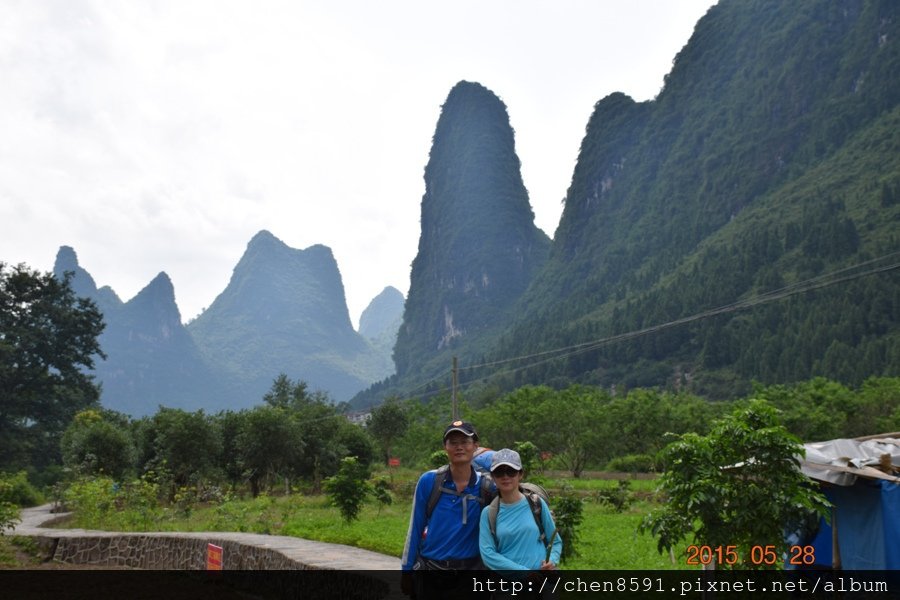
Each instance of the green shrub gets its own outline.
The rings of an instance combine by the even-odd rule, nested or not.
[[[653,456],[645,454],[634,454],[619,457],[612,459],[606,466],[606,471],[612,471],[634,473],[648,473],[657,471],[657,461]]]
[[[66,489],[63,495],[66,506],[75,513],[76,523],[86,527],[99,527],[116,509],[116,501],[118,486],[111,478],[103,476],[92,477],[84,476],[77,479]]]
[[[560,492],[551,498],[552,509],[556,526],[563,543],[561,562],[565,562],[567,558],[578,556],[577,546],[579,537],[578,528],[583,520],[583,504],[581,499],[570,486],[565,485]]]
[[[0,473],[0,502],[7,502],[19,507],[29,507],[38,505],[43,503],[44,499],[40,492],[29,482],[25,471],[20,471],[14,474]]]
[[[615,488],[602,489],[594,492],[593,496],[596,501],[601,504],[610,507],[616,512],[624,512],[632,504],[634,497],[630,490],[630,482],[627,480],[619,480]]]
[[[393,502],[393,497],[391,493],[391,484],[385,477],[380,477],[375,479],[372,485],[372,493],[379,506],[379,515],[382,507],[390,506]]]
[[[440,468],[440,467],[448,464],[448,457],[446,451],[442,450],[438,450],[429,455],[429,464],[431,468]]]
[[[338,507],[346,523],[349,523],[357,518],[367,496],[372,493],[372,486],[368,483],[369,471],[367,467],[359,463],[355,457],[347,457],[342,459],[340,469],[336,475],[325,480],[325,489],[333,505]]]

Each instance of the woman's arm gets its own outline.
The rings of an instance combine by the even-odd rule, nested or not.
[[[553,537],[551,553],[549,561],[555,565],[559,564],[563,543],[560,535],[556,531],[556,527],[551,512],[543,499],[539,499],[542,505],[542,515],[543,529],[547,538],[547,542],[550,543],[550,536]]]

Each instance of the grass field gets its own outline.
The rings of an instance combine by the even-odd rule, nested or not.
[[[87,520],[78,516],[61,526],[116,530],[200,531],[242,531],[293,536],[308,539],[351,545],[399,557],[402,552],[409,521],[412,493],[418,472],[393,472],[394,503],[384,506],[371,502],[365,505],[358,520],[347,525],[325,495],[262,496],[255,499],[232,499],[216,505],[197,505],[179,508],[174,506],[155,510],[152,515],[132,515],[127,511],[112,511],[105,518]],[[651,480],[631,480],[630,487],[635,501],[626,510],[618,512],[596,500],[600,491],[616,488],[617,479],[548,477],[543,481],[551,496],[566,485],[583,499],[584,519],[579,529],[578,556],[563,564],[564,569],[664,569],[683,568],[683,560],[657,553],[655,538],[637,533],[637,527],[643,516],[656,505],[653,493],[655,482]]]

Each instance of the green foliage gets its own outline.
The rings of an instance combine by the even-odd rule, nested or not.
[[[0,473],[0,536],[4,535],[7,529],[13,530],[18,521],[19,505],[15,502],[11,500],[18,495],[15,491],[16,484],[15,481],[20,475],[24,477],[24,472],[13,476]]]
[[[127,472],[134,468],[135,454],[135,447],[129,430],[104,418],[100,411],[89,409],[78,413],[63,434],[61,444],[64,465],[77,473],[89,475],[105,473],[116,479],[120,479]]]
[[[381,508],[391,505],[393,502],[393,497],[391,494],[391,483],[385,478],[381,477],[374,480],[372,484],[372,493],[379,506],[379,514]]]
[[[429,467],[434,469],[439,468],[448,464],[448,460],[446,452],[443,450],[436,450],[430,455],[429,460]]]
[[[634,496],[631,491],[631,485],[629,480],[618,480],[616,486],[617,487],[598,490],[593,494],[593,498],[599,503],[609,507],[616,512],[622,512],[629,508],[634,500]]]
[[[21,471],[14,473],[0,473],[0,502],[7,502],[19,507],[29,507],[41,504],[44,500],[43,496],[31,483],[28,479],[25,471]]]
[[[367,430],[380,444],[385,465],[392,454],[392,448],[396,440],[404,435],[409,425],[408,418],[403,405],[397,399],[389,399],[379,406],[372,410],[370,419],[366,426]]]
[[[144,476],[121,484],[106,476],[82,476],[73,481],[64,492],[64,501],[67,507],[75,513],[75,522],[78,526],[86,528],[150,531],[155,528],[163,512],[159,502],[159,485],[155,482],[153,473],[149,473]]]
[[[178,488],[197,483],[202,479],[212,475],[218,463],[222,448],[221,434],[212,417],[206,415],[202,409],[195,412],[161,407],[146,426],[143,442],[149,445],[143,450],[148,456],[144,465],[144,470],[154,470],[162,481],[168,480],[170,484],[170,498],[173,497]]]
[[[658,471],[657,459],[653,456],[644,454],[631,454],[611,459],[606,466],[606,470],[613,471],[636,473],[646,473]]]
[[[77,522],[87,527],[103,522],[115,511],[118,486],[115,481],[107,476],[84,476],[77,479],[70,484],[64,493],[64,501],[68,509],[76,513]]]
[[[90,300],[76,298],[70,284],[70,277],[60,280],[51,274],[34,271],[22,264],[11,268],[0,261],[0,447],[4,448],[0,460],[0,468],[15,469],[31,465],[41,467],[59,462],[59,438],[74,414],[96,403],[99,396],[97,388],[87,371],[93,368],[95,356],[103,357],[97,338],[103,330],[102,316]]]
[[[359,513],[366,498],[373,492],[372,487],[368,482],[369,472],[368,467],[359,463],[355,457],[347,457],[342,460],[338,473],[325,481],[325,489],[332,503],[338,507],[345,522],[349,523],[358,518]]]
[[[257,407],[244,413],[240,429],[235,444],[238,455],[238,462],[251,485],[253,495],[257,496],[262,489],[268,489],[275,477],[290,479],[295,473],[297,464],[301,459],[305,445],[299,423],[286,405],[268,405]]]
[[[515,442],[512,447],[520,456],[522,467],[530,481],[534,481],[535,477],[540,475],[541,468],[542,464],[540,458],[540,453],[538,447],[529,441]]]
[[[800,442],[779,423],[776,409],[764,400],[751,400],[748,404],[716,422],[708,435],[684,434],[664,450],[665,470],[660,480],[660,489],[666,498],[664,506],[646,517],[641,527],[658,538],[658,548],[661,553],[689,537],[693,543],[715,547],[735,547],[739,560],[730,565],[735,568],[761,567],[750,560],[750,548],[755,545],[775,545],[778,556],[787,550],[783,532],[803,522],[812,514],[825,514],[828,504],[823,495],[811,487],[809,481],[799,470],[799,458],[804,455]]]
[[[564,542],[560,562],[565,563],[568,559],[578,556],[579,529],[584,519],[584,507],[582,499],[569,486],[564,486],[561,491],[551,496],[551,505],[558,534]]]

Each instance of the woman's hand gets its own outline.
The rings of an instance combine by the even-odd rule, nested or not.
[[[541,565],[540,570],[556,570],[556,564],[551,561],[545,560],[546,561],[542,561]]]

